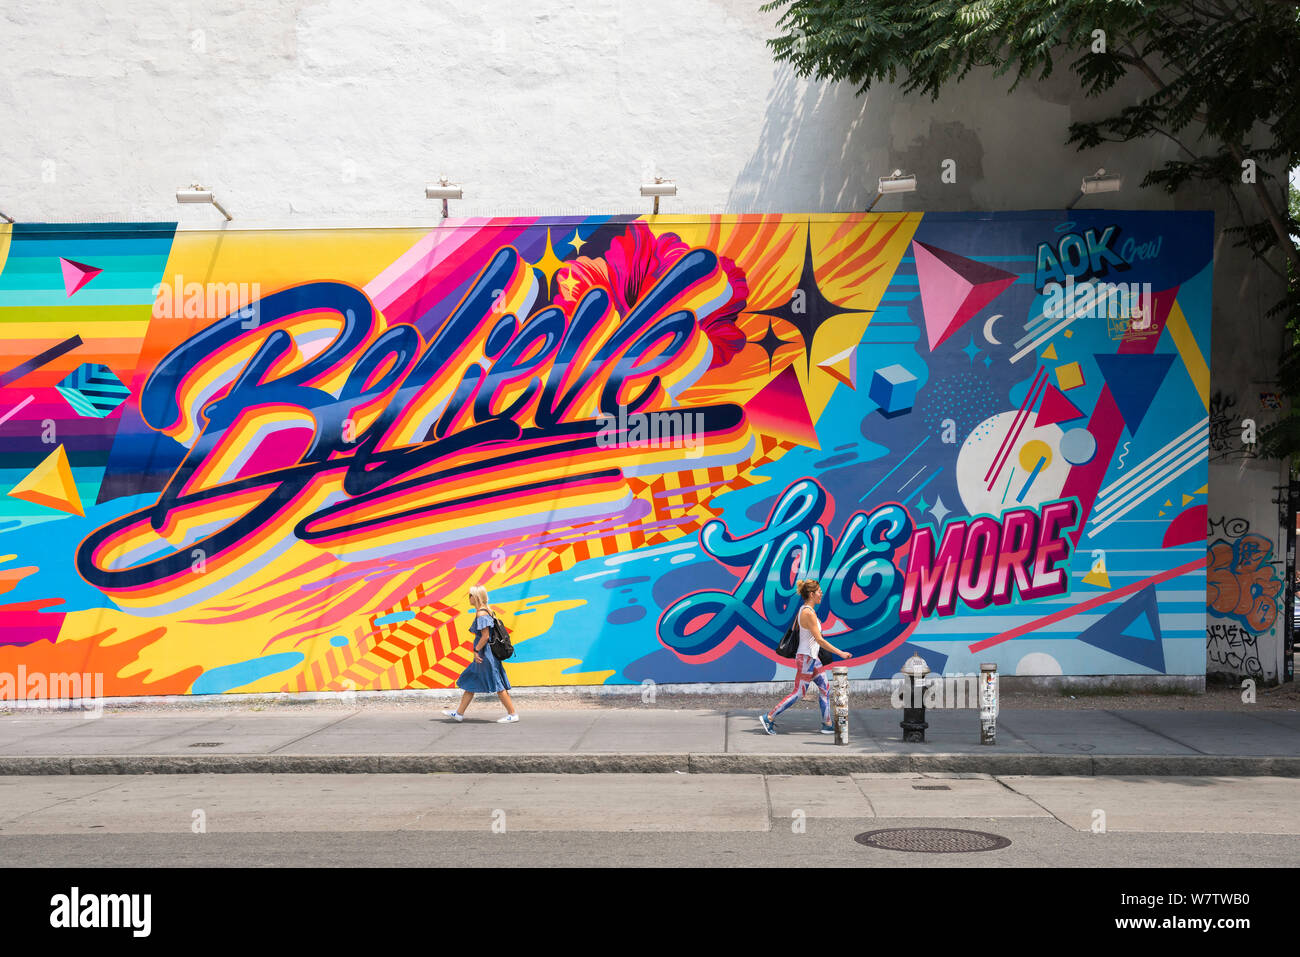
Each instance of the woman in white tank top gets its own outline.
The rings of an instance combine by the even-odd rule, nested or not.
[[[820,666],[819,648],[824,647],[842,659],[850,658],[850,654],[837,648],[822,635],[821,622],[817,619],[815,609],[822,597],[822,592],[816,580],[808,579],[798,582],[798,590],[803,603],[799,611],[799,643],[796,655],[796,674],[794,690],[769,713],[760,716],[760,723],[767,734],[775,734],[774,719],[790,707],[802,696],[811,681],[818,689],[822,720],[821,733],[834,734],[830,709],[829,684]]]

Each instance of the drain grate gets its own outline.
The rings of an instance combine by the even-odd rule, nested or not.
[[[1011,842],[1008,838],[989,833],[948,828],[896,828],[865,832],[856,836],[854,841],[865,846],[890,850],[927,853],[958,853],[996,850],[1010,846]]]
[[[195,742],[188,745],[188,747],[216,747],[221,746],[225,742]]]
[[[951,787],[947,785],[913,785],[913,790],[930,791],[947,791],[951,790]]]

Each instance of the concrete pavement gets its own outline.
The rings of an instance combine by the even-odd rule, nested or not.
[[[442,717],[435,708],[383,713],[365,709],[294,714],[267,712],[157,714],[50,712],[19,711],[0,716],[0,774],[323,772],[697,772],[764,773],[975,772],[997,774],[1300,775],[1300,711],[1262,710],[1255,712],[1080,710],[1005,710],[999,715],[997,744],[980,746],[974,711],[930,710],[927,744],[903,744],[897,709],[852,711],[849,745],[835,746],[832,736],[818,734],[818,712],[801,707],[781,716],[778,735],[763,734],[754,711],[642,707],[523,712],[519,723],[498,726],[496,708],[476,707],[461,724]]]
[[[1300,852],[1300,779],[1260,777],[1065,777],[871,773],[833,776],[728,774],[473,774],[0,776],[0,856],[14,866],[434,866],[528,861],[529,865],[796,865],[814,862],[860,866],[1291,866]],[[1011,839],[1009,847],[977,853],[929,854],[866,847],[853,839],[864,832],[907,827],[947,827],[991,833]]]

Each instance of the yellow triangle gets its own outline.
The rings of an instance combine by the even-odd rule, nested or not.
[[[1158,517],[1163,517],[1166,513],[1166,512],[1162,510],[1158,512]]]
[[[1067,338],[1072,338],[1073,334],[1073,330],[1066,329],[1063,334]]]
[[[1185,506],[1193,500],[1194,496],[1185,494],[1182,494],[1182,505]]]
[[[1042,358],[1047,359],[1057,359],[1058,356],[1053,344],[1049,344],[1048,348],[1043,352]]]
[[[856,391],[856,345],[818,363],[818,367]]]
[[[63,445],[59,445],[53,452],[15,486],[8,494],[13,497],[43,506],[81,516],[85,515],[71,471],[70,465]]]
[[[1082,577],[1082,582],[1084,583],[1109,589],[1111,585],[1107,572],[1103,569],[1094,571],[1090,571]]]
[[[1208,494],[1208,484],[1204,485],[1193,494]]]
[[[1172,507],[1172,502],[1171,500],[1167,500],[1164,504],[1165,507]]]

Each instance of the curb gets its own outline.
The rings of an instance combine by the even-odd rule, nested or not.
[[[326,773],[719,773],[838,775],[861,773],[980,773],[997,775],[1248,776],[1300,777],[1300,756],[968,754],[962,753],[807,755],[713,753],[681,754],[562,753],[480,754],[433,753],[361,755],[287,755],[273,754],[60,756],[0,756],[0,777],[12,775]]]

